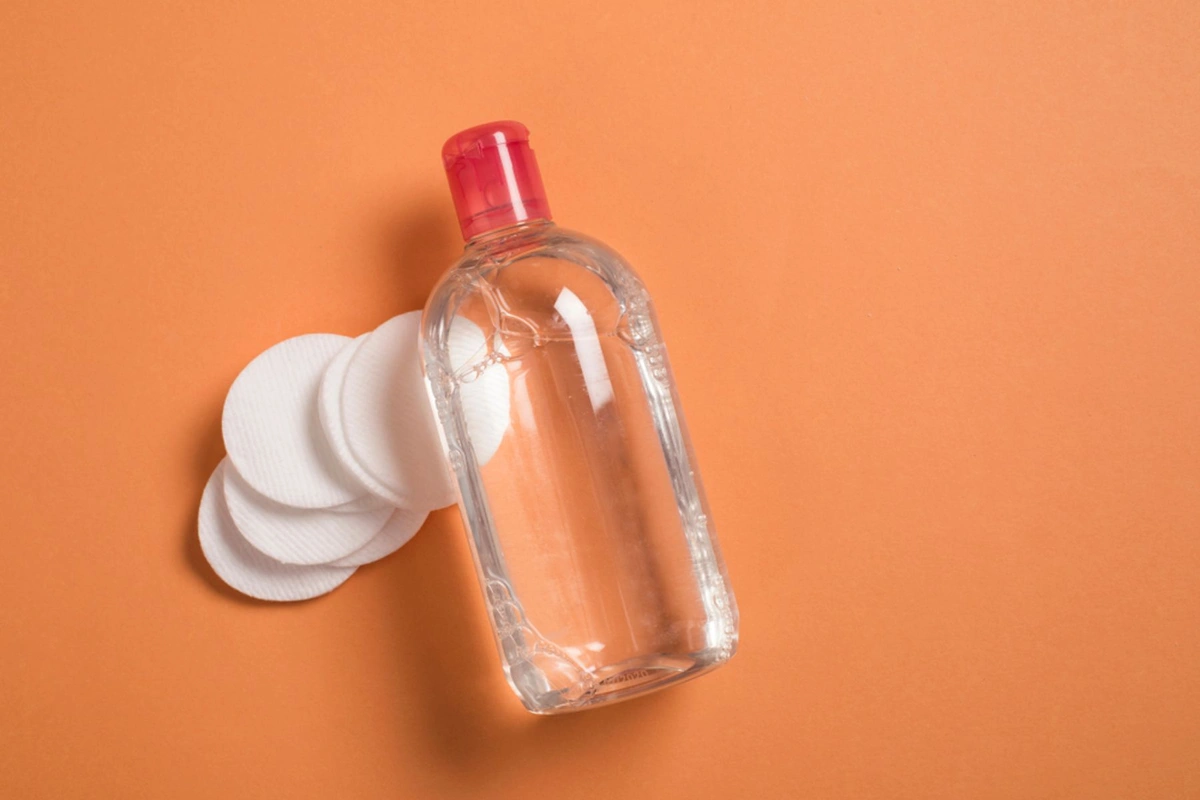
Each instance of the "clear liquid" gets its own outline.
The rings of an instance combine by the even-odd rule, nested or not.
[[[545,223],[533,223],[475,242],[430,297],[422,328],[426,373],[448,457],[459,484],[463,512],[508,681],[530,712],[555,713],[631,697],[698,675],[730,659],[737,645],[737,611],[714,536],[653,310],[640,282],[619,257],[600,244]],[[505,370],[506,402],[471,403],[469,385],[495,370]],[[459,320],[469,321],[485,334],[477,353],[452,359],[448,343]],[[477,461],[472,432],[498,423],[505,429],[498,448],[484,466]]]

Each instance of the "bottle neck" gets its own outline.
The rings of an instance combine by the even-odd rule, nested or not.
[[[549,218],[537,218],[519,221],[513,224],[487,231],[479,234],[466,241],[465,250],[489,250],[501,248],[507,248],[515,244],[537,236],[554,227],[554,223]]]

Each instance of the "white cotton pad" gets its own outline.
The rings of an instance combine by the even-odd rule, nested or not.
[[[484,334],[477,325],[463,317],[455,317],[452,322],[448,342],[448,351],[451,364],[460,383],[460,395],[466,424],[479,468],[485,466],[498,450],[510,422],[510,390],[509,377],[504,364],[494,358],[489,360]],[[500,356],[508,356],[508,350],[501,348]]]
[[[346,375],[351,359],[370,334],[363,334],[346,346],[329,364],[321,381],[318,393],[319,420],[330,449],[343,467],[355,477],[371,494],[367,497],[395,506],[401,505],[405,500],[376,479],[357,462],[351,452],[344,433],[341,396]],[[340,511],[345,509],[340,506],[336,509]]]
[[[381,531],[361,548],[348,556],[331,562],[333,566],[361,566],[381,559],[391,554],[412,539],[427,518],[427,512],[416,512],[403,509],[395,509]]]
[[[341,403],[344,431],[351,458],[389,491],[401,507],[425,510],[444,507],[454,502],[454,491],[435,428],[423,381],[418,351],[419,310],[389,319],[368,336],[351,358],[342,388]]]
[[[320,509],[298,509],[278,503],[259,494],[242,479],[236,470],[227,466],[224,471],[224,490],[227,507],[236,526],[242,535],[254,548],[273,559],[286,564],[308,565],[329,563],[357,551],[379,533],[391,515],[391,509],[386,507],[354,513]]]
[[[317,407],[318,386],[327,366],[348,342],[350,338],[331,334],[310,334],[286,340],[264,351],[242,371],[232,385],[225,402],[222,421],[224,439],[228,455],[240,476],[256,491],[277,502],[299,508],[326,508],[354,501],[366,491],[338,462],[321,432]]]
[[[292,601],[308,599],[331,591],[349,578],[355,571],[354,567],[284,565],[263,555],[242,538],[226,505],[223,487],[227,460],[222,460],[205,486],[200,506],[198,522],[200,544],[206,559],[223,581],[240,592],[263,600]]]
[[[421,371],[418,338],[420,312],[411,312],[390,319],[369,335],[350,359],[341,394],[343,427],[351,459],[393,495],[399,506],[414,509],[436,509],[455,503],[455,489],[442,452]],[[508,376],[502,364],[494,363],[478,370],[462,388],[463,404],[480,464],[493,455],[508,425]],[[458,318],[452,327],[450,341],[451,362],[460,357],[464,364],[487,353],[480,328],[463,318]]]

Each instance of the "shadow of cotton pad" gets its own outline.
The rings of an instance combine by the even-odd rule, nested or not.
[[[351,458],[398,500],[397,505],[414,510],[438,509],[456,502],[455,487],[440,444],[421,369],[418,337],[421,312],[414,311],[390,319],[370,334],[350,360],[342,387],[341,408],[345,436]],[[493,454],[508,424],[508,377],[502,365],[494,364],[480,370],[462,387],[464,406],[473,431],[480,430],[476,456],[482,462]],[[450,350],[453,364],[456,356],[465,363],[485,352],[484,338],[478,327],[461,317],[452,325]]]
[[[198,523],[200,544],[206,560],[225,583],[242,593],[259,599],[273,601],[294,601],[312,598],[329,592],[347,580],[355,571],[354,567],[286,565],[271,559],[254,548],[239,533],[226,504],[223,487],[227,461],[222,460],[206,484],[200,504]]]
[[[344,557],[360,549],[378,534],[391,515],[393,509],[386,507],[352,513],[331,509],[298,509],[275,502],[254,491],[239,475],[236,470],[227,465],[224,470],[224,492],[227,506],[239,532],[254,548],[275,560],[288,564],[308,565],[328,563]]]
[[[348,337],[330,334],[310,334],[287,339],[260,354],[237,376],[227,396],[222,417],[223,436],[228,454],[239,475],[257,492],[277,502],[299,508],[327,508],[350,503],[367,492],[340,464],[320,429],[317,404],[319,383],[329,363],[351,341]]]

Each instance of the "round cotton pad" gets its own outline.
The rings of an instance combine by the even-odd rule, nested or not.
[[[418,331],[420,312],[414,311],[390,319],[370,334],[350,360],[342,390],[341,404],[345,436],[352,458],[391,493],[402,507],[425,510],[443,507],[454,502],[454,492],[426,395],[418,354]]]
[[[356,478],[374,497],[394,506],[399,505],[405,501],[362,468],[354,458],[347,443],[344,431],[341,401],[342,390],[350,360],[370,334],[363,334],[354,340],[335,356],[328,366],[321,381],[318,393],[318,406],[320,423],[328,444],[340,464]],[[344,507],[338,507],[339,512]]]
[[[327,593],[348,579],[356,569],[351,567],[285,565],[271,559],[254,549],[239,533],[226,505],[223,486],[227,461],[222,460],[207,483],[201,501],[198,522],[200,544],[206,559],[223,581],[240,592],[263,600],[290,601],[307,599]]]
[[[508,373],[503,363],[489,359],[484,335],[477,325],[464,317],[455,317],[452,322],[447,344],[451,365],[460,383],[460,396],[465,420],[478,466],[482,467],[488,463],[499,448],[510,421],[510,390]],[[500,355],[507,356],[509,351],[501,347]]]
[[[395,509],[381,531],[364,546],[350,555],[332,562],[333,566],[361,566],[381,559],[391,554],[412,539],[427,518],[427,513],[410,511],[405,509]]]
[[[441,508],[455,502],[454,486],[442,452],[421,371],[418,350],[419,312],[409,312],[386,321],[365,340],[351,358],[342,389],[341,402],[344,432],[351,458],[396,497],[402,507],[417,509]],[[474,370],[471,381],[463,383],[461,391],[476,454],[481,463],[493,454],[508,423],[508,377],[501,363]],[[458,318],[452,327],[450,349],[453,367],[456,355],[464,361],[486,353],[482,332],[465,318]]]
[[[254,491],[233,468],[227,466],[224,471],[224,491],[227,506],[236,526],[244,538],[257,550],[273,559],[286,564],[307,565],[328,563],[349,555],[364,546],[380,531],[391,515],[391,509],[387,507],[355,513],[318,509],[297,509],[277,503]]]
[[[227,454],[242,478],[258,492],[275,501],[298,508],[326,508],[354,501],[366,492],[339,463],[321,433],[317,407],[317,391],[325,369],[341,349],[351,340],[347,337],[329,334],[310,334],[286,340],[261,353],[239,375],[231,387],[224,406],[222,425]]]

